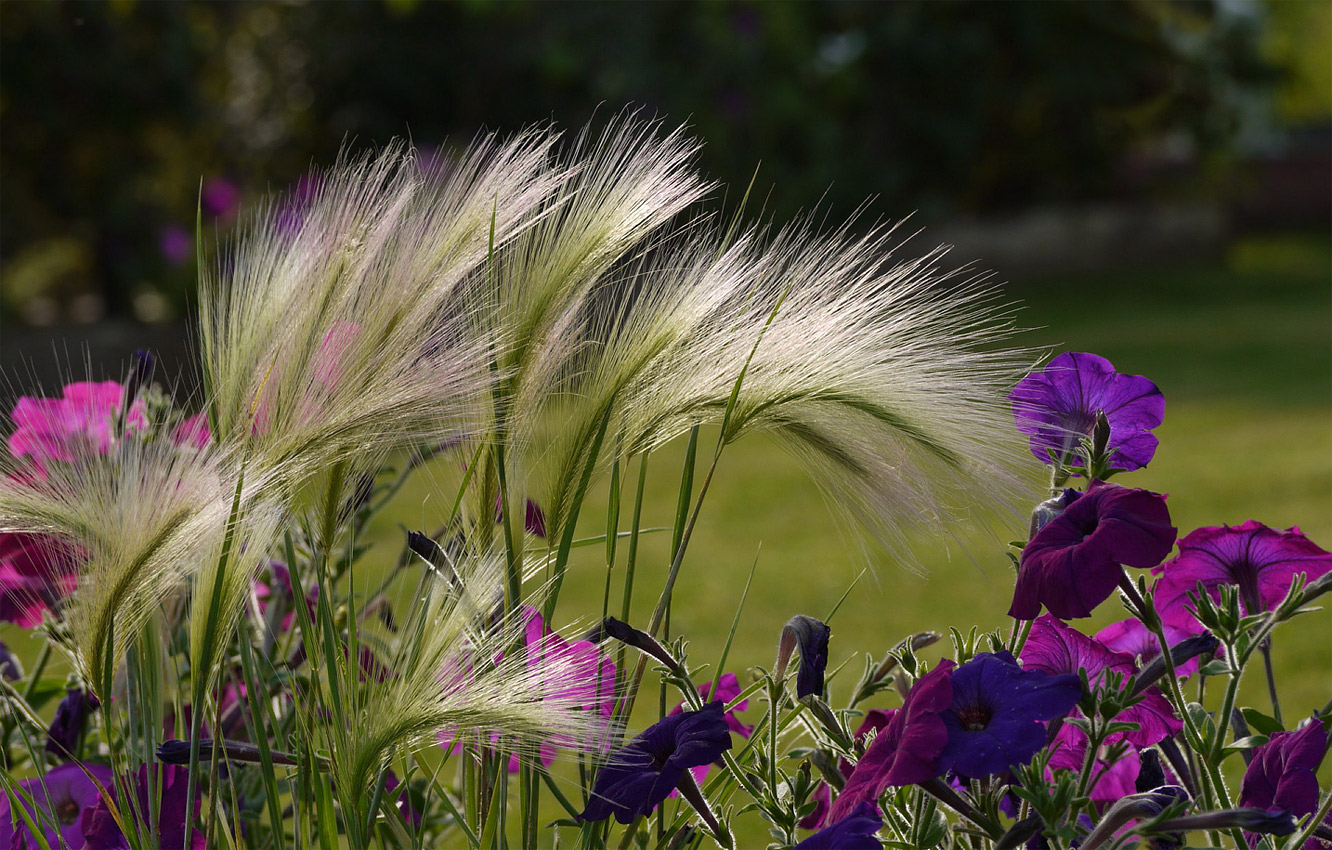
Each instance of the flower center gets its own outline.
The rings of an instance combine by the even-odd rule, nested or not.
[[[963,730],[975,732],[984,730],[991,719],[991,712],[983,706],[969,706],[959,710],[956,715]]]
[[[70,825],[75,823],[79,816],[81,809],[76,801],[70,799],[60,803],[56,806],[55,813],[58,820],[62,825]]]

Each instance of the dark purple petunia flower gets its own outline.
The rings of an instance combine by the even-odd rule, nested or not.
[[[1277,530],[1251,520],[1239,526],[1202,527],[1189,534],[1179,542],[1179,555],[1153,570],[1161,575],[1154,589],[1156,606],[1167,624],[1188,634],[1197,634],[1203,629],[1193,616],[1189,593],[1196,593],[1197,584],[1202,581],[1214,600],[1219,597],[1218,587],[1223,584],[1238,585],[1241,604],[1246,614],[1271,610],[1285,597],[1296,574],[1304,573],[1312,581],[1332,571],[1332,555],[1312,542],[1296,528]]]
[[[835,822],[846,817],[863,802],[873,802],[889,787],[922,783],[945,772],[939,758],[948,742],[949,732],[941,715],[954,701],[953,677],[956,668],[952,661],[944,660],[930,672],[918,679],[906,696],[902,707],[889,717],[886,727],[882,729],[861,758],[829,812],[828,819]]]
[[[134,791],[137,801],[132,805],[118,804],[119,814],[127,825],[134,825],[145,836],[150,829],[144,818],[149,811],[150,769],[154,771],[154,780],[160,789],[157,826],[157,844],[164,848],[187,848],[191,850],[204,850],[206,841],[204,834],[198,829],[190,830],[189,842],[186,846],[186,808],[188,789],[188,768],[169,765],[142,766],[135,772],[125,777],[125,781]],[[80,825],[88,850],[131,850],[132,846],[117,824],[104,800],[99,799],[94,807],[86,809],[81,815]],[[196,814],[199,810],[200,794],[197,788],[191,810]],[[113,787],[112,793],[115,798],[118,792]]]
[[[1136,669],[1132,656],[1111,649],[1047,614],[1035,620],[1027,640],[1020,655],[1024,671],[1038,670],[1052,674],[1077,674],[1080,669],[1086,672],[1089,683],[1094,687],[1103,683],[1107,673],[1119,673],[1125,685]],[[1182,730],[1183,726],[1162,694],[1154,687],[1144,692],[1142,701],[1126,709],[1115,718],[1120,721],[1138,723],[1138,729],[1115,734],[1111,740],[1123,738],[1137,747],[1148,747]]]
[[[1144,568],[1156,566],[1170,552],[1178,531],[1171,525],[1164,495],[1094,480],[1086,492],[1033,536],[1023,551],[1009,616],[1030,621],[1039,615],[1042,604],[1061,620],[1090,616],[1093,609],[1112,594],[1122,575],[1121,565]]]
[[[1024,671],[1009,652],[980,654],[954,671],[951,678],[953,696],[950,706],[939,715],[947,729],[948,739],[937,761],[940,768],[968,778],[979,778],[1007,771],[1010,766],[1028,762],[1046,743],[1046,721],[1064,715],[1077,704],[1082,695],[1081,683],[1077,675],[1052,675],[1036,670]]]
[[[698,711],[669,716],[645,730],[614,754],[599,772],[588,805],[577,818],[582,821],[600,821],[612,815],[622,824],[629,824],[655,807],[688,776],[688,769],[715,761],[732,746],[722,701],[714,701]]]
[[[1091,436],[1098,412],[1103,412],[1110,425],[1109,449],[1115,449],[1111,462],[1113,466],[1131,471],[1145,466],[1153,457],[1159,441],[1150,431],[1162,423],[1165,403],[1163,395],[1154,383],[1144,377],[1117,373],[1109,361],[1095,354],[1066,352],[1056,357],[1042,370],[1025,377],[1009,395],[1018,429],[1028,435],[1032,453],[1043,462],[1050,463],[1050,451],[1067,456],[1066,465],[1077,467],[1084,464],[1077,451],[1079,439]]]
[[[1089,777],[1087,793],[1090,799],[1103,807],[1135,792],[1141,769],[1140,751],[1130,743],[1125,747],[1124,735],[1116,735],[1113,744],[1103,744],[1095,755]],[[1077,773],[1082,769],[1090,742],[1084,730],[1070,724],[1063,724],[1049,746],[1051,753],[1046,776],[1053,782],[1053,771],[1062,769]]]
[[[525,507],[524,528],[529,534],[544,539],[547,535],[546,517],[543,510],[536,502],[529,498],[525,500]],[[501,497],[496,496],[495,519],[496,523],[503,523],[503,502]]]
[[[863,801],[845,817],[805,839],[795,846],[794,850],[880,850],[882,843],[874,836],[882,826],[882,818],[875,803],[871,801]]]
[[[1239,806],[1263,809],[1285,808],[1297,817],[1314,813],[1318,809],[1320,793],[1316,773],[1328,749],[1328,735],[1321,722],[1316,718],[1295,731],[1273,733],[1268,743],[1256,749],[1242,781]],[[1304,846],[1308,850],[1327,846],[1310,837]],[[1324,822],[1332,826],[1332,813]]]
[[[82,813],[99,803],[98,783],[108,790],[112,785],[112,771],[102,765],[66,763],[49,770],[44,779],[30,779],[17,782],[19,788],[32,797],[40,813],[25,805],[29,814],[42,828],[46,842],[51,848],[66,847],[75,850],[85,847],[85,840],[79,825]],[[9,795],[0,793],[0,848],[40,846],[20,815],[12,811]]]
[[[82,689],[68,689],[67,695],[59,704],[48,732],[48,739],[45,746],[46,751],[63,759],[73,753],[82,734],[87,718],[98,705],[95,697],[91,699]]]

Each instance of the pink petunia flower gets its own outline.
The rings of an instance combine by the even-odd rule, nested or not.
[[[48,461],[72,462],[81,455],[91,452],[100,455],[108,452],[114,439],[112,429],[123,398],[123,389],[120,383],[113,381],[99,382],[78,382],[65,385],[62,398],[46,398],[20,397],[11,415],[16,427],[8,439],[9,451],[17,457],[30,457],[39,469]],[[143,402],[136,401],[126,418],[126,428],[144,429],[147,425]]]
[[[1047,614],[1034,621],[1029,637],[1020,654],[1024,670],[1040,670],[1054,674],[1086,672],[1088,681],[1093,688],[1104,683],[1108,673],[1120,674],[1125,684],[1136,668],[1133,657],[1125,653],[1114,651],[1094,638],[1084,635]],[[1126,739],[1138,748],[1150,746],[1182,730],[1182,721],[1175,717],[1170,704],[1154,686],[1144,692],[1142,701],[1126,709],[1115,719],[1138,724],[1138,729],[1115,734],[1111,740]]]

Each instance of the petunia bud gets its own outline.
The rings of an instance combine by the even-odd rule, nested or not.
[[[1171,659],[1176,670],[1194,657],[1209,655],[1217,650],[1220,641],[1208,632],[1176,643],[1170,649]],[[1136,677],[1131,695],[1136,695],[1143,692],[1161,678],[1166,673],[1166,664],[1163,656],[1159,655],[1141,668]]]
[[[796,615],[790,619],[783,629],[774,670],[774,679],[780,683],[784,678],[792,651],[798,648],[801,660],[797,683],[797,698],[822,694],[824,686],[824,674],[828,658],[828,648],[830,629],[825,623],[805,615]]]
[[[15,681],[22,678],[23,672],[19,659],[14,655],[2,641],[0,641],[0,676],[9,681]]]
[[[595,643],[600,643],[609,637],[620,641],[658,660],[671,671],[678,674],[684,672],[683,667],[660,642],[650,635],[612,617],[608,617],[583,639]]]

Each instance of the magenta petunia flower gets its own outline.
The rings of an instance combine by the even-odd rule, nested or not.
[[[1088,795],[1092,801],[1103,806],[1137,792],[1137,781],[1141,768],[1141,758],[1138,748],[1117,735],[1113,740],[1102,746],[1094,759],[1089,784]],[[1084,731],[1070,724],[1063,724],[1050,746],[1051,754],[1047,774],[1052,777],[1053,771],[1061,769],[1079,773],[1083,766],[1089,741]]]
[[[47,461],[73,462],[78,456],[89,453],[106,454],[113,441],[112,428],[123,399],[123,388],[118,382],[78,382],[65,385],[62,399],[23,397],[19,399],[12,413],[15,429],[8,439],[9,450],[17,457],[30,457],[40,470]],[[135,401],[126,419],[126,425],[141,429],[147,426],[143,402]]]
[[[1121,565],[1144,568],[1156,566],[1170,552],[1178,531],[1171,525],[1164,495],[1094,480],[1088,490],[1034,535],[1022,553],[1010,616],[1028,621],[1038,616],[1042,605],[1060,619],[1086,617],[1115,590],[1122,574]]]
[[[615,700],[615,666],[609,655],[601,651],[594,642],[583,640],[569,642],[549,629],[538,611],[530,606],[522,606],[525,651],[528,665],[537,669],[556,662],[569,673],[563,675],[546,696],[551,699],[557,699],[608,719],[612,716]],[[435,735],[440,746],[451,747],[450,753],[460,749],[456,729],[446,727]],[[543,742],[540,748],[541,763],[548,765],[555,759],[557,742]],[[521,764],[515,754],[508,765],[509,772],[516,772]],[[465,680],[467,673],[460,670],[456,674]]]
[[[1154,383],[1144,377],[1117,373],[1109,361],[1095,354],[1067,352],[1055,357],[1043,370],[1024,377],[1009,395],[1018,429],[1028,435],[1032,453],[1043,462],[1050,463],[1050,451],[1066,457],[1066,466],[1081,467],[1083,462],[1077,450],[1079,439],[1091,437],[1098,411],[1104,413],[1110,425],[1109,449],[1114,449],[1111,465],[1130,471],[1145,466],[1153,457],[1159,440],[1150,431],[1162,424],[1165,404],[1163,395]]]
[[[0,620],[28,628],[41,623],[44,612],[55,609],[57,602],[76,588],[78,562],[68,546],[47,535],[13,534],[0,534]]]
[[[876,801],[888,787],[916,784],[935,778],[943,772],[940,756],[948,741],[949,732],[940,715],[953,703],[954,693],[952,679],[956,669],[953,661],[943,660],[931,671],[917,680],[908,693],[901,708],[892,715],[861,758],[828,813],[827,821],[836,822],[846,817],[862,803]]]
[[[99,802],[98,782],[108,790],[112,787],[112,771],[102,765],[66,763],[49,770],[44,779],[27,779],[16,784],[32,797],[39,813],[24,804],[29,814],[41,827],[47,845],[53,848],[66,847],[75,850],[85,847],[85,839],[80,827],[81,816]],[[0,848],[40,846],[20,815],[11,811],[9,795],[0,793]]]
[[[1094,638],[1084,635],[1047,614],[1034,621],[1029,637],[1020,654],[1024,670],[1039,670],[1052,674],[1075,674],[1084,670],[1090,684],[1095,687],[1103,683],[1108,672],[1122,675],[1124,684],[1136,669],[1133,656],[1112,650]],[[1124,739],[1139,747],[1146,747],[1182,730],[1182,721],[1175,717],[1170,704],[1154,686],[1143,693],[1143,700],[1126,709],[1115,718],[1120,721],[1136,723],[1140,728],[1114,735],[1112,740]]]
[[[871,734],[877,735],[887,728],[893,718],[898,713],[898,709],[870,709],[866,714],[852,736],[855,741],[860,742]],[[821,783],[810,798],[817,805],[810,814],[798,821],[798,826],[804,829],[818,829],[824,825],[831,805],[831,791],[827,783]],[[838,759],[838,768],[844,780],[852,776],[856,766],[845,759]]]
[[[1332,571],[1332,554],[1320,548],[1294,527],[1281,531],[1251,520],[1239,526],[1202,527],[1192,532],[1179,542],[1179,555],[1153,570],[1161,576],[1153,589],[1156,606],[1167,624],[1187,634],[1197,634],[1203,629],[1193,616],[1193,607],[1188,597],[1202,582],[1214,600],[1219,597],[1218,586],[1225,584],[1238,585],[1240,602],[1245,614],[1271,610],[1286,596],[1295,575],[1304,573],[1310,582]]]
[[[1298,818],[1313,813],[1318,809],[1320,793],[1316,774],[1328,749],[1328,734],[1321,721],[1316,718],[1294,731],[1273,733],[1268,743],[1256,749],[1243,778],[1240,794],[1240,806],[1262,809],[1285,808]],[[1312,838],[1303,847],[1308,850],[1327,846]],[[1324,822],[1332,826],[1332,813]]]
[[[186,844],[187,825],[185,821],[188,796],[188,768],[167,764],[142,767],[123,778],[135,794],[136,802],[130,806],[120,802],[118,809],[127,826],[132,825],[146,836],[149,829],[146,816],[149,811],[149,769],[154,770],[156,783],[160,789],[157,813],[157,846],[190,850],[204,850],[206,841],[203,833],[197,829],[189,829],[189,843]],[[79,822],[88,850],[130,850],[140,844],[131,844],[113,817],[105,801],[98,798],[95,805],[82,811]],[[197,814],[200,810],[200,791],[196,789],[191,811]],[[112,796],[119,802],[117,789],[111,788]]]
[[[716,694],[712,694],[712,686],[710,682],[698,686],[697,690],[704,700],[714,699],[719,700],[725,705],[729,705],[742,691],[735,673],[725,673],[719,680]],[[748,709],[748,700],[744,699],[725,712],[725,719],[729,730],[748,739],[753,731],[753,726],[742,722],[736,715]],[[701,784],[709,773],[712,762],[690,768],[696,781]],[[668,716],[678,715],[686,709],[684,703],[680,703],[670,711]],[[673,790],[669,796],[676,797],[678,792]]]
[[[1028,762],[1046,743],[1046,722],[1069,712],[1082,696],[1081,683],[1077,675],[1053,675],[1037,670],[1024,670],[1008,652],[980,654],[953,672],[951,679],[953,694],[952,703],[939,715],[947,730],[947,742],[938,757],[938,767],[967,778],[978,778],[1006,772],[1011,766]]]
[[[206,413],[201,412],[184,420],[173,429],[170,435],[170,439],[174,445],[203,449],[210,443],[211,436]]]
[[[721,701],[714,701],[702,709],[668,716],[645,730],[613,755],[599,772],[587,806],[577,818],[581,821],[600,821],[614,815],[617,821],[625,825],[650,812],[686,779],[686,771],[690,768],[716,761],[732,744]]]

